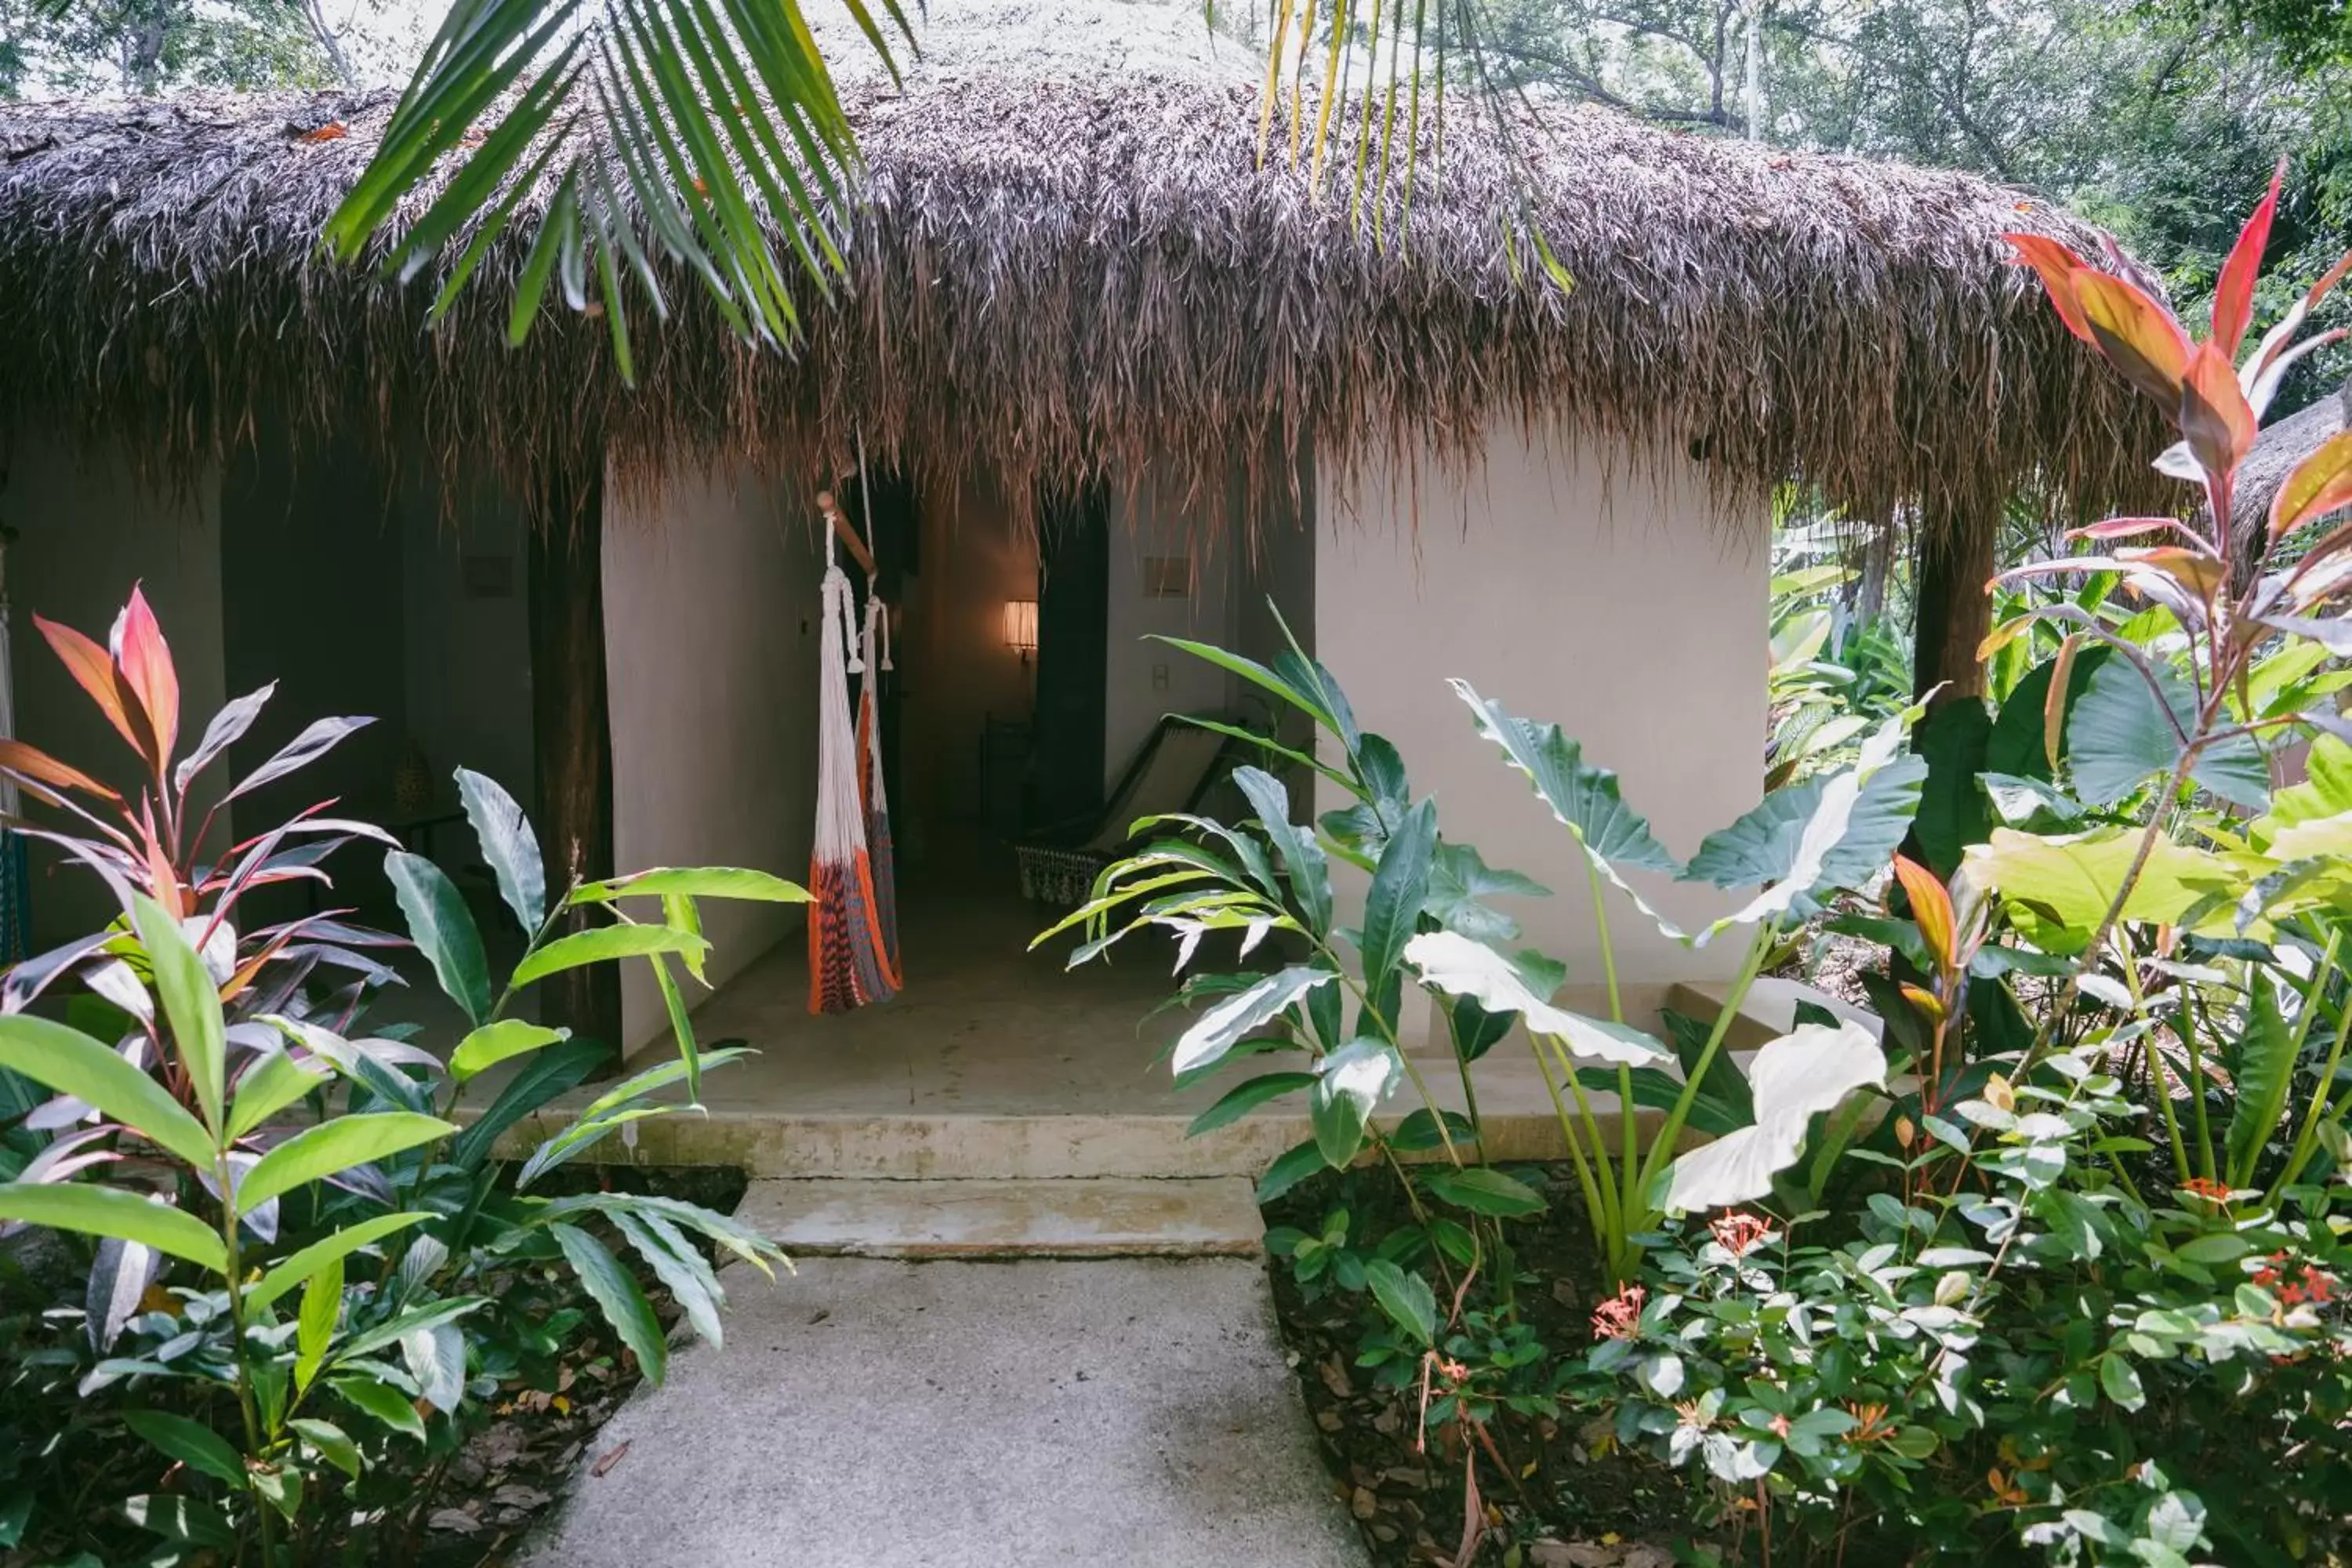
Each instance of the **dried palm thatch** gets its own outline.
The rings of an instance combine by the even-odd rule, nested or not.
[[[1308,446],[1342,470],[1392,449],[1468,465],[1498,419],[1696,452],[1736,491],[1791,479],[1866,516],[1947,516],[2026,489],[2066,510],[2149,502],[2158,431],[2123,384],[2069,337],[1997,237],[2027,226],[2089,249],[2095,235],[2063,214],[1970,176],[1668,133],[1599,110],[1563,106],[1424,114],[1412,199],[1351,221],[1344,174],[1321,194],[1280,155],[1257,163],[1256,56],[1246,46],[1141,27],[1142,7],[1051,0],[941,1],[903,91],[870,78],[843,84],[865,155],[846,287],[791,354],[743,346],[681,279],[666,326],[637,320],[639,384],[621,384],[597,321],[558,311],[517,352],[504,346],[509,247],[437,331],[421,326],[436,279],[399,288],[320,259],[315,237],[390,110],[385,97],[309,95],[10,106],[0,119],[0,418],[123,440],[151,469],[184,476],[246,436],[259,406],[423,443],[449,465],[487,460],[519,489],[609,461],[625,484],[740,458],[779,476],[833,472],[858,435],[872,456],[922,472],[983,464],[1017,498],[1040,482],[1132,481],[1154,458],[1194,485]],[[1531,262],[1536,229],[1574,280],[1565,290]]]

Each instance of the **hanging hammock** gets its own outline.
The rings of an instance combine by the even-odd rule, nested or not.
[[[887,611],[877,592],[868,591],[859,657],[864,668],[857,717],[860,795],[877,929],[884,964],[898,984],[904,984],[895,894],[895,857],[884,776],[880,739],[879,689],[882,673],[892,669]]]
[[[828,536],[828,566],[822,584],[817,801],[811,876],[812,906],[809,923],[810,1011],[821,1014],[840,1013],[887,999],[899,988],[895,965],[884,944],[867,847],[860,792],[861,752],[848,705],[847,676],[865,666],[862,658],[851,663],[857,630],[853,590],[835,556]]]

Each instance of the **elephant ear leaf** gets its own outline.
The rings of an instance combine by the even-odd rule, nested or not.
[[[2226,1135],[2229,1184],[2234,1188],[2252,1187],[2256,1165],[2286,1111],[2300,1042],[2283,1016],[2270,979],[2258,973],[2254,979],[2249,1018],[2231,1066],[2237,1091],[2236,1104]]]
[[[1884,1088],[1888,1065],[1882,1047],[1867,1030],[1848,1021],[1834,1027],[1809,1023],[1764,1045],[1748,1071],[1756,1121],[1679,1157],[1671,1167],[1664,1206],[1668,1213],[1697,1213],[1759,1199],[1770,1194],[1775,1175],[1795,1163],[1803,1151],[1808,1125],[1813,1115],[1832,1110],[1856,1089],[1870,1086]]]
[[[1457,696],[1472,710],[1479,732],[1500,747],[1508,764],[1523,774],[1559,823],[1568,827],[1590,865],[1629,897],[1664,931],[1675,930],[1623,880],[1622,871],[1646,871],[1667,877],[1680,877],[1684,867],[1654,834],[1649,822],[1624,801],[1616,773],[1585,762],[1579,743],[1568,738],[1558,724],[1539,724],[1507,713],[1498,702],[1484,699],[1465,681],[1449,682]]]

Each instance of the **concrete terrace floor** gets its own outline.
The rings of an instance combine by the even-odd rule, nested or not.
[[[1296,1064],[1269,1055],[1181,1090],[1173,1088],[1164,1051],[1187,1021],[1181,1011],[1157,1008],[1173,993],[1170,943],[1143,933],[1077,970],[1066,970],[1066,941],[1034,952],[1027,944],[1056,914],[1019,898],[1008,852],[1002,860],[965,865],[952,879],[912,880],[901,898],[905,989],[889,1002],[840,1016],[809,1016],[804,942],[795,934],[720,987],[694,1014],[701,1042],[742,1041],[759,1052],[706,1078],[705,1110],[639,1121],[634,1146],[610,1138],[594,1157],[660,1164],[730,1164],[760,1177],[1002,1178],[1253,1176],[1310,1131],[1297,1096],[1194,1140],[1183,1135],[1191,1118],[1250,1074]],[[1554,1103],[1523,1037],[1512,1037],[1475,1066],[1476,1092],[1496,1159],[1559,1159],[1565,1152]],[[1442,1039],[1411,1052],[1433,1097],[1453,1110],[1464,1105],[1458,1077]],[[1675,996],[1687,1009],[1712,1010],[1704,995],[1654,987],[1627,997],[1648,1010]],[[1408,1085],[1391,1110],[1400,1116],[1419,1103]],[[1570,994],[1569,1005],[1600,1012],[1601,998]],[[1759,1042],[1769,1031],[1745,1026],[1734,1044]],[[669,1049],[665,1037],[635,1058],[649,1063]],[[1595,1108],[1613,1123],[1614,1098],[1598,1095]]]

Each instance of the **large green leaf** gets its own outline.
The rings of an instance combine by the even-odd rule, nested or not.
[[[329,1380],[327,1386],[360,1411],[421,1443],[426,1439],[427,1431],[410,1397],[378,1379],[355,1374]]]
[[[500,1062],[569,1038],[569,1032],[517,1019],[502,1019],[471,1031],[460,1043],[450,1058],[449,1068],[452,1078],[461,1082]]]
[[[224,1482],[243,1488],[247,1482],[243,1458],[234,1447],[209,1427],[190,1419],[163,1411],[140,1409],[124,1412],[122,1418],[127,1427],[168,1457]]]
[[[1389,1258],[1376,1258],[1366,1263],[1365,1280],[1374,1298],[1393,1323],[1419,1344],[1433,1345],[1438,1326],[1436,1301],[1432,1286],[1419,1275],[1408,1272]]]
[[[313,1062],[298,1062],[283,1049],[271,1051],[247,1069],[239,1079],[231,1107],[228,1132],[230,1139],[241,1139],[284,1109],[332,1080],[332,1073]]]
[[[1988,844],[1972,847],[1964,865],[1969,877],[2013,902],[2028,906],[2047,928],[2034,933],[2046,951],[2066,936],[2077,951],[2112,904],[2139,848],[2141,830],[2107,827],[2079,835],[2041,836],[1996,827]],[[2158,837],[2122,911],[2122,919],[2160,924],[2173,923],[2211,891],[2234,886],[2237,879],[2215,855]]]
[[[600,1241],[577,1226],[559,1223],[547,1227],[586,1290],[629,1350],[634,1352],[647,1380],[658,1387],[667,1372],[667,1343],[651,1305],[632,1276]]]
[[[1658,1040],[1632,1026],[1591,1017],[1551,1005],[1538,994],[1518,965],[1485,944],[1450,931],[1416,935],[1407,945],[1405,958],[1418,973],[1422,984],[1449,995],[1469,998],[1489,1013],[1518,1015],[1532,1034],[1562,1041],[1577,1055],[1630,1066],[1664,1062],[1667,1052]]]
[[[1258,982],[1244,991],[1217,1002],[1184,1030],[1171,1050],[1171,1068],[1179,1076],[1189,1074],[1223,1058],[1239,1041],[1268,1024],[1313,990],[1339,979],[1332,971],[1293,965]]]
[[[2025,676],[2000,704],[1987,742],[1981,771],[2048,781],[2052,778],[2045,731],[2047,700],[2057,661],[2054,658],[2043,661]],[[2069,672],[2067,708],[2069,715],[2087,687],[2092,674],[2116,655],[2113,648],[2100,642],[2080,647],[2072,661]],[[2060,753],[2063,756],[2063,725]]]
[[[298,1286],[304,1284],[321,1268],[412,1225],[436,1217],[424,1210],[374,1215],[352,1224],[302,1247],[267,1269],[245,1292],[247,1305],[258,1311]]]
[[[1474,712],[1480,733],[1501,746],[1508,763],[1528,778],[1532,786],[1559,822],[1568,826],[1589,860],[1610,880],[1630,895],[1633,890],[1623,882],[1620,870],[1643,870],[1669,877],[1679,875],[1684,868],[1654,836],[1648,822],[1622,801],[1617,773],[1585,763],[1580,746],[1554,724],[1539,724],[1507,714],[1498,703],[1484,700],[1467,683],[1457,679],[1448,684]]]
[[[414,942],[432,965],[440,986],[477,1026],[488,1021],[492,1005],[487,960],[478,929],[457,889],[433,861],[405,851],[394,851],[386,855],[385,868]]]
[[[499,784],[484,775],[460,767],[456,773],[461,802],[502,896],[527,936],[536,933],[546,916],[545,865],[535,833],[521,806]]]
[[[1541,1194],[1525,1184],[1490,1166],[1470,1166],[1460,1169],[1439,1167],[1423,1172],[1419,1178],[1425,1188],[1442,1201],[1472,1213],[1496,1217],[1521,1217],[1541,1213],[1547,1205]]]
[[[1938,878],[1947,879],[1957,870],[1967,846],[1983,841],[1993,823],[1992,809],[1979,775],[1984,773],[1994,723],[1983,702],[1971,697],[1946,702],[1929,712],[1914,731],[1913,745],[1927,765],[1913,829],[1927,863]]]
[[[395,1344],[406,1337],[463,1318],[492,1305],[489,1297],[473,1296],[441,1300],[413,1307],[355,1333],[335,1351],[333,1358],[338,1363],[357,1361]]]
[[[1667,1213],[1696,1213],[1764,1198],[1771,1193],[1773,1178],[1801,1157],[1811,1117],[1834,1109],[1847,1095],[1865,1086],[1884,1087],[1888,1066],[1883,1050],[1866,1029],[1848,1022],[1833,1026],[1809,1023],[1764,1045],[1748,1068],[1757,1121],[1680,1156],[1672,1165],[1665,1199]]]
[[[126,1190],[86,1183],[14,1183],[0,1184],[0,1218],[142,1244],[221,1274],[226,1268],[226,1252],[219,1234],[187,1213]]]
[[[1315,1073],[1290,1071],[1259,1075],[1236,1086],[1193,1119],[1186,1129],[1186,1137],[1197,1136],[1233,1122],[1264,1104],[1314,1085],[1318,1080]]]
[[[1633,1103],[1637,1107],[1670,1113],[1680,1101],[1685,1080],[1657,1068],[1636,1068],[1630,1070]],[[1685,1121],[1691,1129],[1712,1135],[1725,1134],[1748,1123],[1748,1114],[1703,1091],[1695,1098]],[[1617,1094],[1620,1085],[1616,1070],[1584,1067],[1576,1070],[1577,1082],[1590,1092]],[[1727,1066],[1727,1070],[1737,1077],[1738,1068]],[[1719,1052],[1716,1061],[1725,1062],[1725,1055]]]
[[[710,945],[699,935],[654,924],[617,924],[599,927],[562,937],[528,954],[514,971],[509,983],[517,990],[558,973],[601,962],[663,953],[700,953]]]
[[[198,1169],[211,1169],[217,1151],[213,1136],[157,1082],[105,1045],[66,1026],[27,1014],[0,1016],[0,1067],[96,1108],[104,1117],[131,1128],[160,1147]]]
[[[1360,943],[1364,982],[1382,1016],[1394,1023],[1401,984],[1398,969],[1406,944],[1414,933],[1426,896],[1437,831],[1434,802],[1425,799],[1407,811],[1383,847],[1367,896]]]
[[[176,921],[149,897],[133,893],[131,910],[133,927],[152,967],[154,984],[171,1026],[173,1047],[181,1059],[207,1127],[223,1128],[226,1089],[226,1029],[217,987],[203,961]]]
[[[808,902],[810,896],[803,887],[764,871],[735,868],[656,868],[618,878],[583,885],[572,895],[572,903],[604,902],[629,897],[683,897],[784,903]]]
[[[436,1118],[403,1110],[336,1117],[306,1129],[269,1150],[246,1173],[236,1190],[240,1206],[246,1213],[285,1193],[358,1165],[383,1159],[456,1132],[456,1125]]]
[[[1258,768],[1244,765],[1234,770],[1232,779],[1258,817],[1287,880],[1290,900],[1309,933],[1318,938],[1328,936],[1331,927],[1333,906],[1327,856],[1311,834],[1289,821],[1289,794],[1281,783]]]
[[[477,1170],[488,1159],[499,1137],[520,1121],[583,1082],[611,1058],[611,1051],[599,1042],[573,1039],[545,1047],[530,1058],[457,1140],[449,1154],[453,1163],[466,1171]]]
[[[1335,1169],[1346,1168],[1361,1150],[1365,1128],[1375,1110],[1402,1079],[1402,1065],[1395,1049],[1383,1041],[1360,1037],[1322,1058],[1309,1095],[1310,1124],[1325,1162]]]
[[[2229,1064],[2235,1089],[2235,1100],[2226,1135],[2228,1184],[2233,1188],[2250,1188],[2265,1146],[2280,1131],[2293,1088],[2299,1040],[2282,1015],[2271,977],[2256,967],[2251,976],[2252,998],[2244,1028],[2240,1032]],[[2202,1083],[2191,1086],[2191,1093],[2204,1093]]]
[[[2267,816],[2256,825],[2259,842],[2265,842],[2275,830],[2302,822],[2335,817],[2352,811],[2352,743],[2332,733],[2322,733],[2315,738],[2306,755],[2305,780],[2275,793]]]
[[[1510,941],[1519,934],[1517,922],[1482,901],[1495,896],[1547,897],[1550,889],[1518,872],[1488,867],[1478,850],[1472,845],[1440,842],[1434,853],[1424,911],[1446,929],[1486,942]]]
[[[2066,720],[2066,740],[2075,794],[2095,807],[2122,801],[2176,766],[2197,721],[2197,698],[2186,677],[2168,663],[2154,666],[2163,700],[2132,661],[2119,657],[2102,663]],[[2260,748],[2251,737],[2239,736],[2204,750],[2191,772],[2191,779],[2221,798],[2257,811],[2268,808],[2270,775]]]

